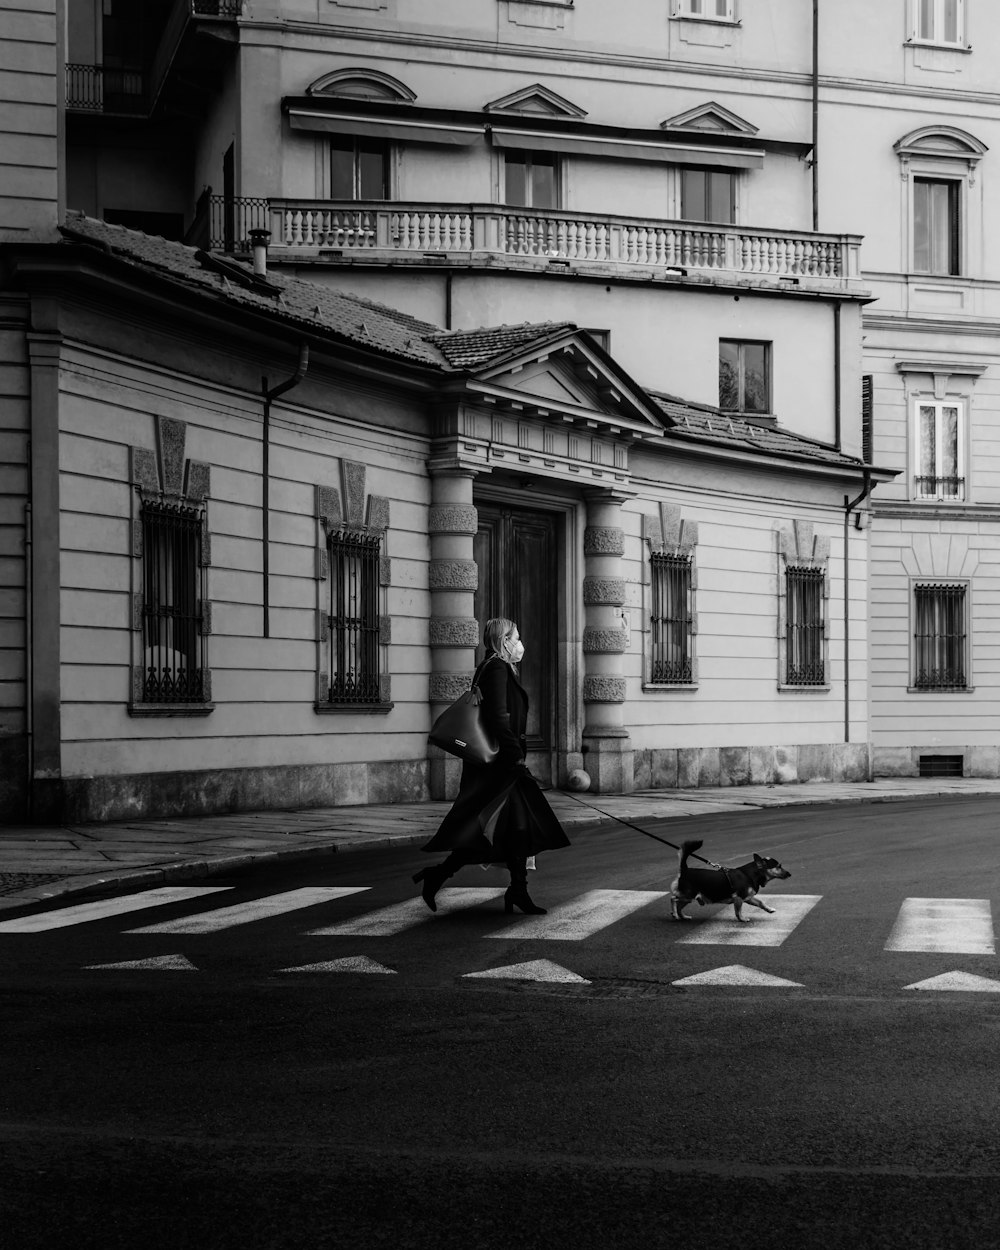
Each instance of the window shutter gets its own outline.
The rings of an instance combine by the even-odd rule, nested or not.
[[[861,412],[862,420],[862,456],[864,463],[868,464],[872,463],[873,447],[873,375],[862,376]]]

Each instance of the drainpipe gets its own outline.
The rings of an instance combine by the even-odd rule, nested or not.
[[[819,17],[819,0],[813,0],[812,29],[812,228],[814,232],[819,230],[818,175],[819,88],[819,66],[818,62],[819,52],[818,27]]]
[[[299,361],[295,372],[291,377],[269,390],[267,376],[262,377],[263,413],[262,481],[263,613],[263,637],[270,637],[269,564],[269,459],[270,437],[270,414],[272,402],[301,382],[308,368],[309,358],[309,346],[304,341],[300,346]]]
[[[27,502],[24,507],[25,523],[25,637],[25,724],[27,777],[26,794],[27,820],[30,825],[33,818],[34,775],[33,706],[34,701],[33,682],[33,575],[32,502]]]
[[[866,467],[864,471],[864,484],[861,492],[853,501],[844,496],[844,620],[844,743],[850,743],[850,649],[849,594],[850,579],[849,574],[849,524],[851,512],[870,494],[872,487],[870,470]]]
[[[833,305],[834,319],[833,331],[834,377],[834,446],[840,452],[842,443],[841,382],[841,314],[842,308],[840,300],[835,300]]]

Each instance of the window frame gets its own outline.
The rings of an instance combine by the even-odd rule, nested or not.
[[[676,177],[677,188],[676,195],[677,214],[675,218],[679,221],[707,224],[738,225],[740,198],[740,175],[738,171],[707,166],[678,166]],[[729,178],[729,218],[715,217],[711,215],[710,180],[708,184],[705,199],[708,206],[707,215],[703,217],[685,215],[685,185],[689,176],[696,174],[704,176],[719,175]]]
[[[321,701],[332,709],[379,709],[382,705],[382,635],[381,588],[382,532],[364,527],[343,526],[330,529],[326,537],[329,587],[325,607],[328,654],[327,685]],[[353,677],[354,689],[344,670],[349,655],[353,656],[360,671]],[[353,592],[358,599],[352,604],[347,603],[353,593],[344,587],[354,576],[360,576],[360,587]]]
[[[695,598],[696,584],[693,551],[650,551],[649,562],[649,603],[648,622],[650,638],[648,679],[646,685],[659,688],[665,687],[692,688],[697,685],[697,668],[695,650],[696,628]],[[669,650],[672,642],[676,645],[677,638],[670,640],[671,622],[679,625],[680,647],[683,652],[684,675],[657,674],[657,662],[669,665],[671,660],[657,660],[660,650]],[[670,590],[673,579],[662,576],[671,569],[683,572],[683,605],[678,606],[671,601]],[[659,605],[672,611],[665,611],[657,618],[656,611]]]
[[[952,49],[968,49],[966,0],[954,0],[956,11],[956,37],[952,40],[946,39],[942,32],[946,18],[946,7],[951,0],[911,0],[910,35],[910,42],[915,44]],[[921,23],[925,3],[930,3],[932,10],[932,23],[933,29],[931,33],[921,33]]]
[[[769,417],[773,415],[773,341],[763,340],[720,338],[718,342],[718,352],[717,356],[719,375],[718,407],[720,411],[748,417]],[[746,404],[746,380],[745,349],[749,346],[764,348],[764,367],[766,395],[766,403],[763,409],[747,409]],[[721,379],[723,344],[732,344],[738,347],[737,385],[739,404],[732,408],[723,406]]]
[[[944,694],[969,693],[974,690],[971,667],[972,661],[971,630],[972,613],[971,608],[971,583],[969,579],[955,578],[917,577],[911,579],[910,592],[910,660],[909,665],[910,679],[909,692],[920,694]],[[955,636],[959,639],[958,649],[962,652],[958,658],[963,682],[920,682],[921,644],[918,640],[919,614],[918,594],[922,590],[936,590],[961,591],[961,633]],[[940,642],[941,636],[925,635],[927,639],[934,638]],[[947,646],[947,635],[944,639]]]
[[[674,0],[672,12],[673,18],[730,25],[739,25],[740,17],[740,0]],[[692,6],[697,3],[717,9],[722,4],[726,10],[725,14],[701,12],[695,12]]]
[[[500,164],[500,202],[505,208],[543,214],[550,211],[560,211],[564,200],[563,191],[563,181],[564,161],[560,153],[552,151],[535,151],[528,149],[502,149]],[[539,206],[533,203],[533,179],[528,171],[534,169],[537,157],[545,157],[550,161],[553,171],[553,185],[555,204]],[[527,204],[512,203],[508,197],[508,171],[512,158],[517,159],[525,166],[525,183]]]
[[[960,504],[967,503],[969,495],[966,452],[967,400],[960,396],[949,396],[942,398],[926,395],[913,395],[912,400],[911,428],[913,446],[910,497],[913,501]],[[921,409],[933,408],[935,412],[934,451],[934,490],[929,491],[918,487],[918,479],[928,476],[920,472],[923,466],[923,434]],[[957,471],[953,479],[945,477],[942,472],[944,453],[942,430],[944,409],[956,409],[955,467]],[[942,483],[953,480],[956,484],[956,494],[946,494],[940,488]]]
[[[965,186],[961,177],[935,176],[922,173],[914,175],[912,182],[912,230],[910,270],[913,274],[932,277],[951,278],[961,276],[963,272],[964,238],[963,224],[965,220],[964,204],[965,200]],[[918,205],[918,187],[947,187],[948,197],[948,221],[947,226],[949,258],[947,268],[934,268],[932,260],[929,268],[918,268],[917,261],[918,240],[917,235]],[[934,235],[933,223],[928,223],[928,252],[932,252]]]
[[[826,569],[814,563],[786,561],[784,569],[782,628],[784,646],[781,658],[781,688],[796,690],[829,689],[827,642],[827,609],[829,589]],[[815,612],[811,619],[803,620],[801,609],[807,604],[803,588],[816,586]],[[796,675],[796,669],[806,674],[811,667],[814,675]],[[803,639],[809,655],[803,656]]]
[[[389,141],[361,135],[337,134],[327,136],[325,145],[327,165],[326,183],[330,199],[339,202],[351,202],[390,201],[393,197],[392,173],[393,169],[393,144]],[[374,196],[361,194],[361,148],[365,145],[378,150],[382,160],[382,195]],[[347,200],[334,194],[334,150],[347,151],[347,143],[351,143],[353,195]]]

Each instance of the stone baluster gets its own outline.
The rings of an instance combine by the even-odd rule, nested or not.
[[[429,519],[430,551],[429,584],[431,595],[431,614],[429,632],[431,659],[429,694],[432,720],[469,687],[475,668],[475,650],[479,642],[480,629],[474,615],[474,595],[478,585],[478,569],[474,559],[473,544],[478,527],[477,511],[472,501],[474,472],[463,470],[441,470],[432,476],[432,502]],[[433,799],[447,799],[457,792],[462,762],[430,745],[430,794]]]
[[[626,694],[623,657],[629,641],[622,614],[625,601],[624,556],[624,531],[620,523],[624,496],[606,490],[587,494],[587,525],[584,538],[585,574],[583,590],[585,621],[583,641],[585,726],[583,732],[584,767],[591,779],[592,788],[599,793],[628,793],[634,788],[633,750],[622,718]]]

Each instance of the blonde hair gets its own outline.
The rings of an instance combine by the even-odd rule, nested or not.
[[[517,627],[515,622],[507,618],[497,617],[488,620],[485,625],[483,639],[487,654],[495,654],[501,658],[505,658],[502,651],[503,642]]]

